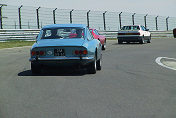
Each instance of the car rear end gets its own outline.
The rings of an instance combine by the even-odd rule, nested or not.
[[[119,43],[126,42],[138,42],[142,40],[143,36],[140,30],[139,26],[125,26],[121,29],[123,30],[118,31],[118,32],[117,36],[118,40]]]
[[[88,57],[88,51],[85,47],[79,46],[58,46],[56,47],[38,47],[31,50],[31,57],[30,59],[31,63],[34,63],[41,66],[65,66],[63,67],[72,66],[79,66],[88,64],[93,58],[94,57]]]
[[[118,40],[120,40],[122,42],[136,42],[140,40],[141,40],[142,37],[139,31],[119,31],[118,34],[118,38],[117,36]]]
[[[42,67],[47,66],[54,67],[77,67],[86,65],[90,62],[94,60],[94,56],[91,57],[91,53],[84,44],[86,43],[84,32],[85,28],[78,26],[77,27],[72,25],[69,27],[71,25],[61,26],[55,25],[51,27],[46,27],[42,29],[35,44],[32,47],[30,52],[31,54],[31,58],[29,59],[31,62],[31,68],[32,72],[37,73],[41,68]],[[75,36],[71,37],[69,36],[72,34],[76,34]]]

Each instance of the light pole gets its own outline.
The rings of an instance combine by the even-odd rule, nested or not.
[[[42,7],[38,7],[36,10],[37,16],[37,23],[38,29],[40,29],[39,18],[39,9]]]
[[[55,25],[56,23],[55,12],[57,9],[56,7],[53,11],[53,19]]]
[[[156,30],[158,30],[158,17],[160,16],[156,16],[155,18],[156,24]]]
[[[0,4],[0,28],[3,29],[3,25],[2,20],[3,16],[2,15],[2,7],[4,6],[8,6],[5,4]]]
[[[103,18],[104,26],[104,30],[106,30],[106,20],[105,22],[106,18],[105,20],[105,15],[107,12],[106,10],[103,14]]]
[[[21,22],[21,8],[24,6],[22,5],[18,8],[19,18],[19,28],[22,29]]]
[[[132,16],[132,18],[133,26],[135,24],[134,21],[134,17],[136,13],[135,12]]]
[[[89,29],[89,17],[90,9],[87,13],[87,25]]]
[[[70,24],[72,24],[72,13],[74,10],[73,8],[70,12]]]
[[[121,16],[122,12],[120,12],[119,14],[119,18],[120,30],[122,26],[121,21]]]
[[[145,28],[147,28],[147,18],[148,14],[147,13],[144,17]]]
[[[168,22],[169,16],[166,18],[166,26],[168,32],[169,29]]]

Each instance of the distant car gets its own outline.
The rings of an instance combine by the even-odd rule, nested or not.
[[[31,62],[31,67],[32,73],[40,73],[41,70],[43,66],[49,66],[54,67],[52,66],[63,67],[86,67],[88,71],[88,72],[93,74],[96,73],[96,70],[101,70],[101,60],[102,56],[101,51],[101,45],[100,41],[94,39],[90,31],[86,25],[78,24],[52,24],[54,25],[49,25],[42,28],[37,38],[37,41],[33,45],[30,52],[31,52],[31,58],[29,59]]]
[[[176,38],[176,28],[172,30],[174,31],[173,32],[174,38]]]
[[[106,48],[106,37],[102,35],[100,35],[96,29],[91,29],[90,27],[90,30],[95,39],[101,40],[100,41],[102,45],[102,50],[105,50]]]
[[[117,35],[118,43],[120,44],[124,42],[128,42],[126,43],[133,42],[138,42],[142,44],[148,42],[146,43],[150,43],[151,41],[151,33],[150,33],[148,28],[147,30],[144,26],[140,25],[131,25],[127,26],[123,26],[121,30],[118,31],[118,37]]]

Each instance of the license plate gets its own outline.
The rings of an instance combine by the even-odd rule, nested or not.
[[[54,49],[54,56],[65,56],[65,50],[63,49]]]

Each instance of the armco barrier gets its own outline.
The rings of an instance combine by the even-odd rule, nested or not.
[[[36,29],[0,29],[0,41],[15,40],[35,40],[40,30]],[[173,38],[173,31],[151,31],[151,34],[152,38],[162,38],[160,37],[167,38]],[[118,31],[100,31],[98,32],[108,38],[117,38],[117,35]]]
[[[38,35],[38,34],[40,30],[36,29],[0,29],[0,41],[9,40],[35,40],[37,35]]]

